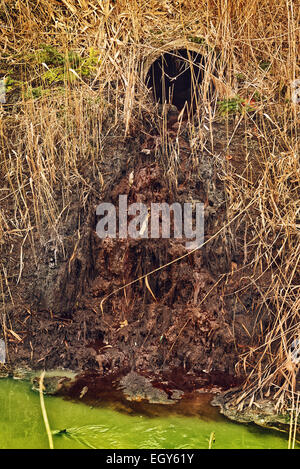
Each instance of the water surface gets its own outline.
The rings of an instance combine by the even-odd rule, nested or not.
[[[231,422],[221,416],[212,418],[205,415],[186,416],[173,414],[153,417],[137,414],[131,415],[117,411],[113,407],[93,408],[80,402],[70,402],[58,397],[45,397],[45,403],[51,429],[54,433],[53,438],[55,448],[76,449],[94,448],[99,449],[202,449],[208,448],[210,435],[213,431],[215,435],[215,442],[213,448],[236,449],[273,448],[284,449],[288,447],[288,436],[274,431],[266,431],[253,425],[242,425]],[[6,379],[0,379],[0,449],[39,449],[48,448],[48,441],[42,418],[38,393],[31,391],[29,383]]]

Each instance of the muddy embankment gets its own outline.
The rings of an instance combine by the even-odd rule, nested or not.
[[[239,385],[243,379],[234,372],[239,353],[250,345],[251,339],[246,331],[255,329],[254,293],[250,291],[242,294],[238,303],[233,292],[243,283],[238,273],[243,254],[241,247],[242,229],[233,236],[235,226],[221,230],[226,223],[226,195],[223,177],[227,129],[225,124],[215,123],[214,128],[216,146],[212,150],[209,138],[203,136],[205,143],[198,151],[192,150],[187,126],[182,130],[178,142],[177,131],[168,128],[168,146],[163,146],[158,132],[137,131],[135,136],[122,141],[112,136],[108,139],[100,166],[107,184],[101,189],[90,177],[95,189],[84,209],[75,200],[61,229],[61,236],[64,241],[63,250],[56,240],[49,240],[35,252],[38,258],[37,268],[33,264],[30,249],[24,252],[22,279],[14,289],[14,304],[7,305],[6,312],[15,335],[8,334],[8,369],[66,369],[78,372],[92,372],[100,376],[125,375],[132,371],[150,375],[172,387],[188,393],[195,390],[221,391]],[[149,206],[153,202],[204,203],[205,237],[206,244],[200,249],[187,255],[186,239],[100,239],[96,233],[96,207],[101,202],[110,202],[118,207],[120,195],[126,195],[129,203],[141,202]],[[242,164],[243,154],[242,136],[237,132],[231,142],[231,150],[240,160],[237,165]],[[101,305],[101,301],[110,293],[181,256],[186,256],[154,273],[113,294]],[[176,370],[176,376],[186,377],[180,386],[168,378]],[[172,162],[172,149],[176,144],[179,157]],[[166,171],[173,167],[176,179]]]
[[[183,413],[204,392],[211,396],[241,385],[245,377],[235,374],[240,353],[253,344],[257,331],[255,303],[257,295],[251,288],[245,289],[244,245],[245,233],[243,224],[231,223],[228,229],[225,168],[243,172],[245,153],[243,132],[230,122],[232,136],[230,147],[232,162],[227,159],[228,122],[213,122],[213,143],[206,129],[196,129],[202,136],[201,145],[194,149],[187,121],[183,121],[180,133],[170,122],[164,143],[158,131],[142,123],[126,140],[112,135],[107,136],[99,166],[106,184],[100,184],[87,169],[85,177],[93,189],[84,207],[79,204],[76,196],[59,228],[60,240],[50,237],[43,243],[35,244],[35,263],[29,245],[22,250],[22,278],[11,290],[13,301],[8,301],[5,311],[7,322],[7,362],[1,369],[2,376],[37,379],[34,370],[72,370],[76,376],[75,381],[64,371],[48,379],[46,390],[93,404],[113,400],[120,403],[120,409],[140,410],[150,403],[160,413],[162,405],[175,404]],[[126,195],[128,204],[142,203],[149,207],[153,203],[204,203],[205,245],[200,249],[188,253],[185,239],[100,239],[96,232],[97,221],[96,208],[101,202],[109,202],[118,208],[120,195]],[[11,266],[18,265],[18,258],[11,252],[6,261]],[[257,143],[255,137],[246,144],[255,147]],[[237,301],[236,290],[241,290]]]

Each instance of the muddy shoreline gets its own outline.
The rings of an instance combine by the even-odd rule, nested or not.
[[[70,370],[47,370],[43,379],[43,390],[44,394],[61,397],[74,402],[81,402],[91,407],[107,407],[129,415],[143,415],[151,417],[175,415],[196,416],[202,419],[220,420],[221,414],[230,420],[245,424],[253,424],[267,429],[288,433],[290,415],[286,412],[279,412],[276,408],[276,400],[263,398],[253,406],[246,405],[239,409],[234,402],[234,398],[240,390],[242,380],[220,373],[209,375],[204,373],[196,375],[178,369],[155,375],[149,372],[137,372],[130,370],[104,376],[95,371],[89,371],[77,373]],[[28,368],[19,368],[11,369],[7,366],[0,369],[0,378],[12,378],[18,380],[29,381],[33,391],[39,392],[42,370],[33,370]],[[296,440],[300,442],[300,434],[296,430]]]
[[[47,370],[43,379],[43,390],[44,394],[62,397],[75,402],[82,402],[89,406],[96,407],[112,407],[116,410],[130,414],[136,413],[151,416],[157,416],[174,414],[206,416],[213,415],[216,419],[219,413],[217,409],[213,409],[210,403],[214,395],[229,388],[234,384],[238,384],[237,380],[232,377],[221,374],[213,376],[197,375],[190,375],[181,370],[174,370],[169,373],[155,375],[148,372],[139,372],[124,370],[120,373],[102,376],[96,371],[91,371],[76,373],[70,370]],[[18,368],[10,370],[7,366],[6,373],[2,367],[0,377],[26,381],[30,382],[32,390],[39,392],[42,370],[31,370],[27,368]]]

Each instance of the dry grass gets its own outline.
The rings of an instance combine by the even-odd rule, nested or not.
[[[246,149],[252,132],[258,137],[259,145],[255,159],[260,163],[254,167],[246,150],[243,174],[237,174],[229,164],[223,169],[228,198],[227,203],[228,221],[241,212],[240,221],[247,229],[244,246],[244,266],[251,267],[251,275],[247,274],[247,285],[258,292],[261,304],[257,319],[258,325],[263,311],[268,311],[273,321],[265,328],[261,321],[261,337],[256,339],[256,346],[241,357],[240,365],[249,375],[245,397],[275,388],[279,407],[284,403],[286,395],[298,402],[295,393],[297,366],[291,359],[289,348],[299,333],[299,265],[300,253],[299,230],[299,106],[293,106],[290,99],[290,82],[299,76],[299,35],[300,11],[297,2],[286,0],[187,1],[65,0],[40,1],[0,0],[0,46],[8,68],[12,68],[24,80],[47,87],[42,79],[46,67],[33,62],[31,54],[43,43],[53,45],[65,55],[71,50],[83,57],[91,46],[98,51],[96,70],[91,75],[72,81],[72,72],[66,74],[62,87],[51,86],[51,93],[29,100],[20,92],[18,98],[0,108],[1,176],[0,243],[7,248],[21,239],[19,275],[12,279],[5,265],[0,263],[3,289],[19,280],[22,273],[22,253],[25,243],[30,243],[35,257],[35,243],[47,243],[51,238],[63,249],[59,228],[75,192],[84,206],[94,188],[91,181],[97,179],[102,187],[106,183],[99,166],[107,135],[112,133],[125,138],[145,115],[150,122],[155,122],[149,108],[149,95],[141,78],[141,61],[149,54],[157,53],[164,45],[179,38],[187,42],[200,37],[214,49],[221,51],[219,80],[225,85],[218,99],[224,99],[234,90],[242,99],[257,99],[255,113],[238,115],[235,129],[244,128]],[[190,132],[196,150],[202,147],[201,138],[192,125]],[[212,123],[217,111],[215,107],[208,107],[210,137],[213,143]],[[268,274],[268,285],[262,286],[259,279]],[[167,170],[174,173],[174,157]],[[228,151],[233,134],[228,131]],[[250,202],[251,210],[244,211]],[[162,128],[162,138],[167,138]]]

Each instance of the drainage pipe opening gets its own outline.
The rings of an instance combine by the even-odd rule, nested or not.
[[[195,50],[191,50],[183,48],[167,51],[163,53],[153,61],[148,69],[145,82],[147,87],[152,90],[154,101],[162,104],[166,103],[175,105],[180,112],[184,107],[187,111],[194,110],[202,97],[204,88],[211,97],[213,90],[212,82],[207,86],[206,74],[207,72],[207,56]],[[203,86],[206,79],[206,87]]]

